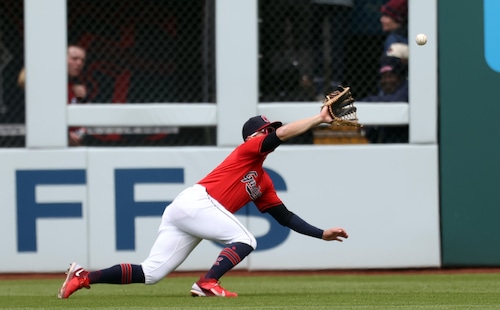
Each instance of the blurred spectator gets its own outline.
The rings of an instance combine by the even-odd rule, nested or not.
[[[381,11],[382,15],[380,19],[381,24],[383,32],[387,34],[384,44],[383,54],[386,54],[391,44],[396,43],[403,43],[408,44],[408,26],[407,22],[408,12],[407,0],[390,0],[383,5],[382,4]]]
[[[76,45],[69,45],[67,52],[67,61],[68,83],[67,91],[68,93],[68,104],[85,103],[87,99],[87,91],[85,86],[79,80],[79,78],[85,65],[86,53],[83,48]],[[70,127],[68,131],[68,142],[70,146],[78,146],[82,144],[82,141],[85,135],[85,127]],[[25,67],[23,67],[19,73],[17,81],[18,86],[25,90]]]
[[[68,75],[68,104],[86,103],[87,99],[87,90],[85,86],[79,79],[85,64],[86,56],[86,52],[84,48],[76,45],[69,45],[67,53]],[[85,135],[85,127],[70,127],[68,135],[69,139],[68,141],[70,146],[81,146]]]
[[[349,27],[352,20],[351,15],[354,4],[354,0],[311,0],[312,13],[311,18],[310,45],[312,49],[313,65],[312,80],[316,88],[316,96],[318,100],[322,100],[324,95],[334,90],[338,85],[343,83],[345,78],[346,60],[345,54],[347,37],[349,34]]]
[[[381,6],[381,15],[380,22],[384,33],[386,33],[380,65],[379,72],[378,94],[365,97],[357,101],[374,102],[408,102],[408,72],[407,67],[409,54],[408,51],[408,9],[407,0],[390,0]],[[370,126],[365,129],[365,137],[372,143],[408,143],[408,125],[403,126]]]
[[[408,89],[407,70],[407,66],[402,62],[400,58],[388,56],[384,56],[382,60],[381,66],[379,70],[380,81],[379,82],[380,90],[378,94],[366,97],[361,101],[374,102],[408,102]]]
[[[409,93],[407,75],[407,66],[397,57],[386,56],[382,58],[382,64],[379,71],[380,77],[380,90],[378,94],[360,99],[359,102],[408,102]],[[365,131],[367,139],[372,143],[408,143],[408,125],[403,126],[368,126]]]
[[[86,102],[87,95],[87,91],[85,85],[83,85],[79,79],[85,64],[86,56],[86,51],[82,47],[75,45],[69,45],[68,48],[67,58],[68,68],[68,103],[82,103]]]

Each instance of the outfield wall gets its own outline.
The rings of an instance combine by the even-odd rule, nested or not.
[[[200,179],[241,141],[240,125],[252,115],[262,114],[285,123],[317,113],[321,102],[272,104],[258,101],[258,90],[257,1],[216,0],[217,103],[143,103],[131,106],[114,104],[66,105],[65,66],[61,52],[66,43],[66,0],[25,0],[26,62],[27,73],[26,106],[26,149],[0,149],[0,272],[61,272],[74,259],[91,270],[122,262],[140,263],[146,256],[155,237],[161,213],[165,206],[179,191]],[[437,53],[436,0],[410,1],[409,35],[413,38],[419,31],[428,34],[429,42],[423,49],[410,42],[410,103],[358,103],[358,116],[365,125],[394,124],[410,124],[410,143],[403,145],[326,145],[282,146],[266,160],[266,164],[280,195],[290,209],[319,227],[343,226],[351,236],[345,243],[329,243],[292,233],[248,207],[237,215],[257,237],[259,248],[238,267],[248,269],[317,269],[437,267],[441,265],[438,194],[437,93]],[[73,126],[217,126],[217,146],[200,148],[67,148],[66,127]],[[182,270],[206,269],[211,266],[219,250],[215,244],[205,240],[182,266]],[[44,50],[38,48],[39,37],[44,37]],[[51,79],[46,79],[46,72],[51,72]]]
[[[2,202],[0,213],[1,259],[0,272],[48,272],[64,270],[69,262],[76,261],[91,269],[104,267],[121,262],[140,263],[147,255],[154,240],[163,209],[182,189],[194,183],[202,177],[230,152],[231,148],[153,148],[87,149],[83,148],[60,151],[36,151],[14,150],[0,152],[0,195]],[[265,166],[269,171],[283,200],[290,209],[319,227],[343,226],[351,236],[345,243],[325,242],[291,232],[258,212],[253,205],[237,215],[258,239],[258,249],[238,267],[252,269],[397,268],[440,266],[440,246],[437,174],[437,147],[401,145],[392,147],[363,146],[283,146],[268,157]],[[204,240],[179,270],[196,270],[209,268],[219,251],[218,245]]]
[[[410,42],[410,103],[380,104],[358,104],[360,121],[368,125],[387,124],[410,124],[410,145],[324,146],[304,146],[298,149],[283,147],[270,157],[266,166],[282,178],[287,190],[279,192],[290,208],[319,226],[342,225],[350,232],[351,238],[343,244],[328,244],[291,233],[282,244],[268,237],[270,229],[275,237],[274,225],[256,216],[241,217],[259,238],[260,249],[243,262],[242,268],[381,268],[439,266],[499,266],[500,260],[497,184],[500,149],[497,142],[499,107],[497,89],[500,79],[497,19],[492,18],[499,9],[497,0],[467,1],[418,0],[409,2],[409,38],[421,32],[428,34],[429,42],[421,48]],[[183,105],[146,103],[133,107],[118,105],[67,106],[65,100],[65,66],[61,52],[66,40],[65,0],[26,0],[26,55],[27,79],[27,148],[23,150],[0,150],[0,272],[59,271],[71,260],[78,260],[90,267],[101,267],[116,261],[142,261],[154,237],[159,218],[150,216],[134,218],[134,250],[117,250],[116,198],[133,191],[124,189],[118,190],[114,175],[119,169],[165,169],[182,173],[183,182],[165,185],[150,184],[134,186],[134,203],[151,201],[147,207],[158,214],[167,200],[173,197],[177,191],[201,177],[209,166],[221,159],[241,138],[235,131],[249,115],[266,114],[269,118],[288,122],[317,111],[318,103],[261,103],[257,101],[256,73],[258,48],[255,41],[256,1],[217,0],[217,104],[188,105],[196,110],[195,115]],[[218,125],[217,148],[189,149],[67,149],[66,127],[71,125],[100,126],[103,119],[108,126],[134,125]],[[181,268],[188,269],[208,268],[217,250],[210,242],[204,242]],[[50,181],[50,171],[71,170],[59,173],[77,184],[51,185],[19,184],[18,176],[38,176],[41,169],[41,183]],[[333,181],[344,196],[336,203],[326,203]],[[480,88],[472,102],[481,120],[472,123],[470,85]],[[19,221],[19,209],[27,212],[28,220]],[[330,163],[318,169],[323,158],[331,158]],[[39,37],[45,38],[44,49],[39,50]],[[132,225],[124,225],[124,235],[130,234]],[[333,171],[335,175],[322,175],[319,171]],[[25,251],[31,248],[36,239],[36,251]],[[47,72],[51,72],[51,79],[42,78]],[[441,241],[437,230],[441,222]],[[470,91],[460,91],[467,84]],[[236,75],[233,68],[245,73]],[[20,237],[23,250],[19,250]],[[437,118],[439,108],[439,132]]]

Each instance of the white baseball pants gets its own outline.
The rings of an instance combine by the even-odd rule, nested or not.
[[[145,276],[145,284],[155,284],[177,268],[203,239],[211,240],[226,244],[237,242],[245,243],[256,249],[256,239],[241,223],[233,214],[228,211],[217,201],[208,194],[203,186],[197,184],[184,190],[166,207],[162,217],[157,237],[151,249],[148,257],[141,263]]]

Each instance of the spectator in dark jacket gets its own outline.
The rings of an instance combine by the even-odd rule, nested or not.
[[[378,94],[366,97],[357,101],[374,102],[408,102],[408,90],[407,67],[401,59],[396,57],[386,56],[382,58],[380,70],[379,71],[380,76],[379,87],[380,90]]]
[[[378,94],[357,100],[361,102],[408,102],[409,93],[407,75],[407,67],[401,58],[386,56],[382,58],[382,64],[379,71],[380,77],[380,90]],[[372,143],[408,143],[408,125],[402,126],[384,126],[366,127],[365,134],[368,140]]]

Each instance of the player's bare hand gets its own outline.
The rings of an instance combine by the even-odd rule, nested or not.
[[[343,238],[348,238],[348,235],[346,231],[342,228],[332,228],[324,230],[322,238],[323,240],[332,241],[337,241],[342,242],[343,240]]]
[[[69,132],[68,141],[70,146],[78,146],[82,145],[82,136],[79,134],[75,132]]]
[[[321,109],[320,114],[320,116],[323,122],[326,123],[331,123],[333,122],[333,118],[331,116],[329,112],[329,110],[327,106],[323,106]]]
[[[73,91],[75,95],[75,97],[79,98],[83,98],[87,97],[87,91],[85,86],[81,84],[75,84],[73,87]]]

